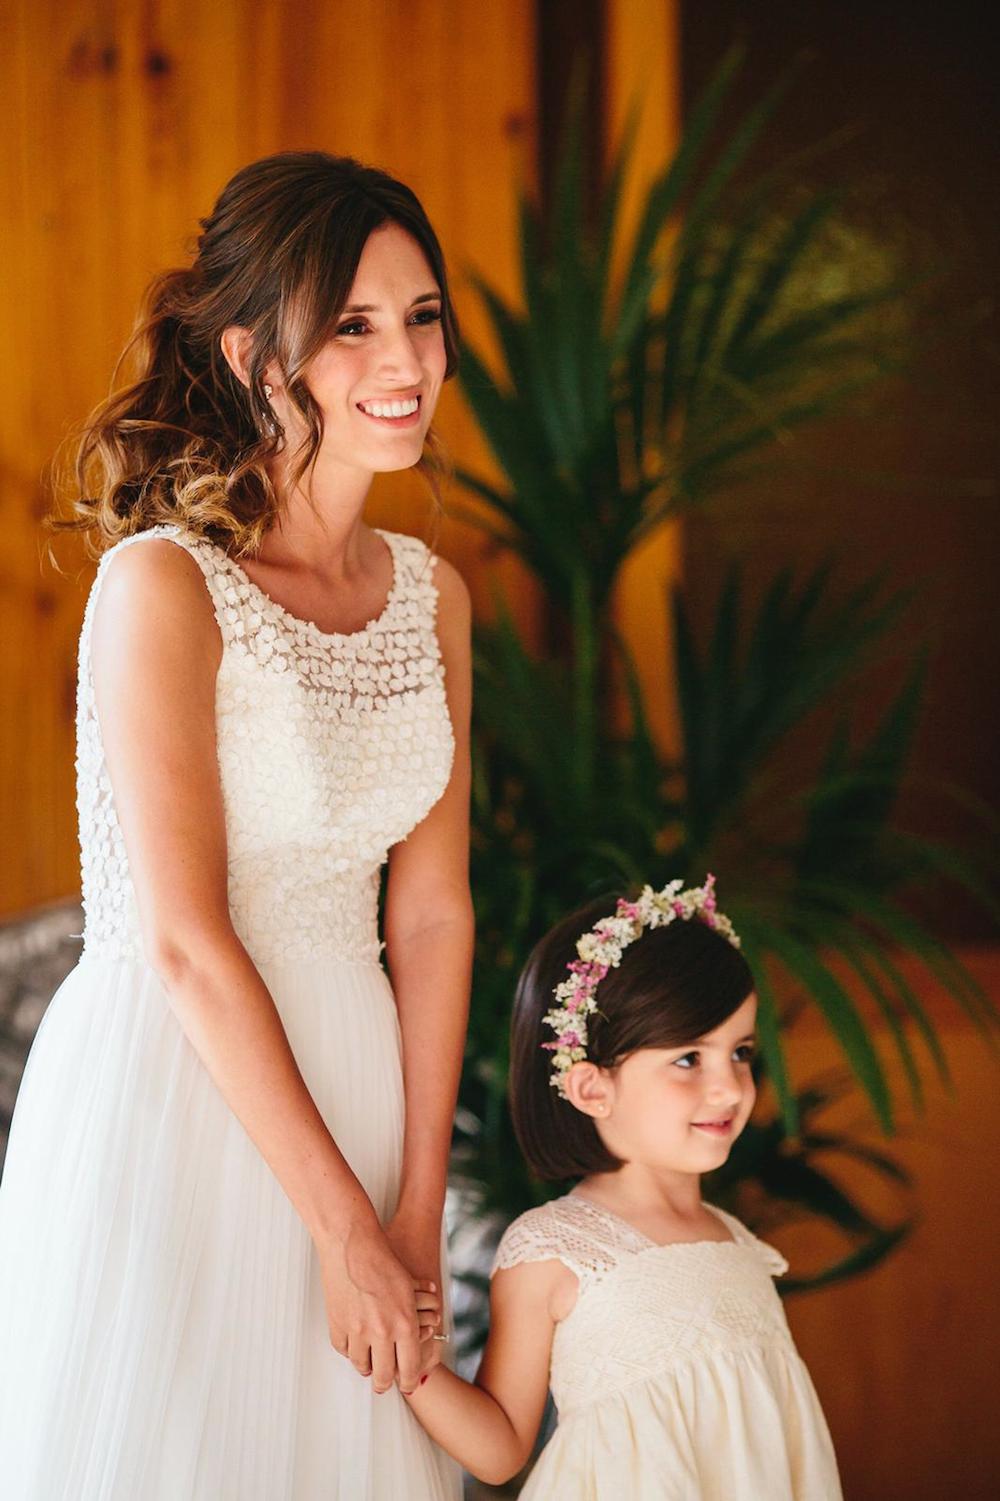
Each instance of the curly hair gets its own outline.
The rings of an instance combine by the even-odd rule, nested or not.
[[[82,427],[75,456],[72,515],[48,518],[54,531],[86,532],[89,551],[98,555],[121,538],[169,521],[214,540],[235,556],[255,554],[280,505],[267,468],[283,437],[264,396],[263,371],[275,359],[308,434],[297,456],[295,477],[300,479],[317,457],[323,434],[322,415],[302,371],[323,345],[347,299],[366,243],[373,231],[391,220],[418,242],[440,287],[447,380],[457,368],[458,332],[441,246],[420,203],[412,190],[379,169],[319,151],[277,153],[242,168],[224,187],[198,238],[194,265],[160,273],[148,289],[137,325],[116,367],[114,385],[125,362],[132,361],[134,378],[97,407]],[[220,348],[220,335],[234,324],[254,333],[246,386],[233,374]],[[440,481],[447,468],[439,439],[429,430],[418,468],[440,506]]]

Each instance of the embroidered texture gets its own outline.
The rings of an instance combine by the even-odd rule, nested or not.
[[[670,1371],[693,1358],[752,1351],[778,1342],[793,1351],[785,1314],[771,1279],[788,1269],[784,1258],[724,1211],[712,1210],[730,1230],[734,1240],[658,1246],[618,1217],[579,1196],[568,1195],[518,1217],[504,1233],[494,1259],[493,1272],[525,1262],[558,1259],[578,1276],[580,1291],[572,1312],[557,1327],[553,1343],[550,1384],[560,1415]]]
[[[235,928],[256,962],[335,957],[376,963],[379,871],[391,846],[408,835],[441,796],[450,775],[454,745],[435,626],[437,597],[432,556],[420,539],[381,531],[393,557],[393,583],[383,612],[355,634],[328,633],[291,615],[266,595],[219,546],[166,524],[121,541],[103,556],[89,597],[80,638],[77,713],[77,788],[85,926],[85,951],[143,958],[136,902],[104,754],[94,696],[90,654],[93,614],[103,578],[121,549],[158,536],[184,548],[202,568],[224,644],[216,688],[218,755],[227,831],[229,902]]]

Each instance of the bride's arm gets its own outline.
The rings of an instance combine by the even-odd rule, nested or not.
[[[458,572],[445,560],[437,559],[435,579],[439,592],[437,620],[449,712],[455,739],[454,761],[446,791],[418,827],[390,851],[385,917],[386,955],[397,1003],[402,1036],[406,1112],[401,1191],[397,1215],[389,1229],[390,1241],[414,1275],[438,1280],[439,1241],[454,1113],[467,1024],[474,927],[468,872],[470,775],[469,726],[471,707],[471,613],[468,591]]]
[[[203,576],[189,555],[167,540],[149,539],[111,558],[96,602],[92,639],[92,669],[102,739],[138,906],[145,952],[162,981],[181,1025],[221,1093],[275,1174],[312,1236],[320,1256],[333,1344],[363,1369],[371,1346],[374,1383],[386,1390],[396,1375],[405,1390],[415,1384],[421,1361],[412,1281],[386,1241],[370,1201],[333,1140],[300,1074],[271,995],[232,926],[228,903],[226,831],[217,757],[214,696],[222,646]]]

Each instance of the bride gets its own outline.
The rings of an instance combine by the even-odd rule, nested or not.
[[[457,334],[439,242],[410,189],[350,159],[303,151],[266,158],[236,173],[203,225],[194,264],[155,281],[135,343],[137,379],[93,414],[81,444],[76,527],[101,555],[80,638],[77,765],[85,924],[83,956],[48,1008],[21,1085],[0,1198],[0,1471],[6,1501],[430,1501],[460,1495],[458,1469],[420,1430],[402,1397],[448,1346],[442,1204],[467,1012],[473,922],[468,883],[469,596],[457,572],[416,537],[370,528],[361,515],[373,475],[417,465],[436,490],[437,452],[430,426],[442,384],[455,370]],[[379,875],[388,863],[380,939]]]

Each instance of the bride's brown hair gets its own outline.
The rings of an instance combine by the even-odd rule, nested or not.
[[[323,435],[322,415],[301,372],[322,346],[348,297],[365,244],[373,231],[391,220],[418,241],[441,291],[447,380],[457,366],[458,332],[439,242],[415,193],[386,173],[350,158],[311,151],[276,154],[241,168],[223,189],[210,216],[202,221],[194,264],[160,274],[147,290],[140,318],[115,371],[128,359],[134,360],[134,379],[99,405],[85,423],[75,458],[73,516],[51,518],[53,530],[85,531],[92,552],[99,553],[121,538],[163,522],[176,522],[215,541],[235,556],[254,554],[277,516],[278,501],[266,468],[283,439],[263,390],[263,370],[274,359],[282,370],[287,393],[304,420],[308,433],[295,465],[299,478],[315,460]],[[220,334],[233,324],[253,331],[247,387],[234,375],[220,349]],[[418,467],[439,502],[439,481],[446,467],[440,443],[430,430]]]

